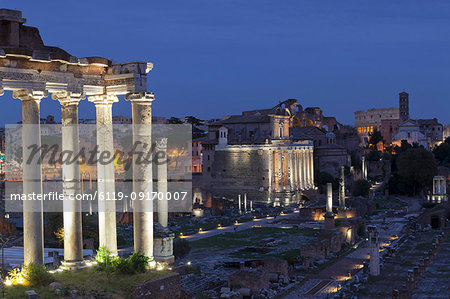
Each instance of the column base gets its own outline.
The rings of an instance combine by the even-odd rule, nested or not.
[[[154,254],[154,258],[155,262],[160,263],[171,264],[173,263],[175,259],[173,253],[173,244],[174,234],[170,233],[165,236],[160,236],[154,237],[153,242]]]
[[[78,270],[86,268],[87,266],[84,260],[82,261],[70,262],[62,261],[61,264],[60,268],[64,270]]]

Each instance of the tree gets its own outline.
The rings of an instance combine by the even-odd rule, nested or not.
[[[380,152],[376,150],[372,150],[372,152],[371,150],[367,156],[367,160],[370,161],[379,161],[381,158],[382,157]]]
[[[170,124],[183,124],[183,121],[180,119],[175,117],[171,117],[167,122]]]
[[[368,196],[371,185],[370,184],[367,180],[360,179],[354,183],[352,196]]]
[[[369,142],[369,148],[374,149],[376,149],[379,142],[383,142],[384,144],[384,141],[380,131],[377,130],[379,129],[375,129],[373,132],[369,133],[369,139],[368,144]]]
[[[437,164],[431,152],[419,147],[420,148],[411,148],[399,155],[397,162],[398,174],[404,178],[406,183],[410,186],[411,194],[415,195],[422,191],[425,186],[431,185],[433,177],[438,173]]]
[[[338,188],[339,184],[337,179],[336,179],[330,174],[326,172],[319,172],[317,175],[316,182],[319,187],[320,194],[321,193],[325,193],[326,191],[326,184],[328,183],[332,183],[333,189],[335,190]]]
[[[445,166],[449,167],[450,165],[450,138],[447,138],[445,142],[442,143],[438,146],[434,148],[433,152],[434,156],[439,164]]]
[[[186,120],[188,124],[189,123],[196,126],[199,126],[203,124],[203,120],[201,120],[193,116],[186,116]]]

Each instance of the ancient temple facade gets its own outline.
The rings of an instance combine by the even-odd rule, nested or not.
[[[150,129],[142,131],[133,131],[133,140],[151,143],[151,111],[154,94],[147,91],[147,75],[154,65],[150,62],[136,62],[114,63],[110,60],[100,57],[78,58],[59,48],[44,45],[37,28],[24,25],[26,21],[19,10],[0,9],[0,96],[6,91],[12,91],[13,98],[22,101],[23,147],[23,157],[30,157],[28,150],[30,145],[40,145],[40,102],[49,97],[61,103],[62,119],[62,150],[77,153],[79,148],[78,127],[78,105],[81,100],[88,99],[96,109],[97,143],[99,152],[113,152],[112,121],[112,107],[119,99],[121,95],[131,102],[133,119],[133,124]],[[26,263],[44,263],[44,246],[42,202],[23,201],[24,259]],[[80,202],[76,201],[64,201],[64,265],[68,268],[83,267],[83,243]],[[143,208],[133,213],[135,250],[153,258],[153,212]],[[116,214],[114,202],[99,201],[99,244],[117,255]],[[23,192],[28,193],[43,194],[41,164],[32,160],[23,170]],[[80,191],[80,167],[78,163],[63,166],[63,189],[65,197]],[[138,178],[141,184],[134,184],[135,192],[152,192],[153,177],[151,165],[139,165],[134,168],[133,179]],[[98,165],[98,192],[114,192],[114,164]],[[167,182],[167,178],[157,178],[162,182]],[[167,171],[160,174],[166,175]]]
[[[232,116],[212,124],[209,129],[209,140],[203,143],[203,172],[204,180],[209,182],[209,187],[213,195],[218,197],[235,198],[238,194],[247,193],[250,198],[262,201],[285,194],[301,193],[305,191],[314,189],[314,165],[312,140],[293,141],[289,134],[289,130],[293,123],[292,118],[282,110],[276,110],[269,114],[257,115],[242,115]]]

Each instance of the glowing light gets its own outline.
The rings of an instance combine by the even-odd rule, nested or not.
[[[9,278],[4,281],[4,282],[6,286],[11,286],[12,284],[12,282]]]
[[[153,269],[156,267],[156,263],[154,260],[149,262],[149,266],[152,270]]]
[[[19,276],[16,281],[17,281],[18,284],[23,284],[24,282],[23,278],[21,277],[23,276]]]
[[[190,266],[191,264],[190,260],[189,262],[188,260],[187,265]]]
[[[164,266],[160,264],[158,264],[156,268],[157,271],[161,271],[164,270]]]

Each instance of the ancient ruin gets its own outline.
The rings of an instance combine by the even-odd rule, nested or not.
[[[40,102],[51,94],[52,98],[61,102],[63,132],[63,150],[78,152],[78,102],[86,98],[95,105],[97,119],[97,142],[100,151],[113,151],[112,122],[112,105],[119,101],[118,96],[123,95],[132,103],[133,125],[138,125],[146,130],[135,130],[133,136],[134,140],[151,144],[151,107],[155,98],[153,93],[147,91],[147,75],[153,66],[150,62],[135,62],[115,63],[105,58],[99,57],[78,58],[59,48],[45,45],[40,36],[38,29],[24,25],[26,21],[19,10],[0,9],[0,95],[5,90],[13,90],[13,97],[22,101],[23,145],[23,157],[29,157],[28,146],[34,144],[40,144]],[[43,220],[43,212],[39,202],[25,201],[23,217],[24,227],[24,255],[25,263],[36,263],[40,264],[44,263]],[[81,218],[79,202],[64,201],[64,205],[70,205],[70,212],[64,212],[64,268],[83,268]],[[143,207],[135,206],[134,219],[134,249],[150,257],[154,257],[153,212],[149,212]],[[116,217],[115,202],[99,201],[99,244],[117,255]],[[23,187],[25,193],[42,193],[41,174],[41,166],[35,161],[24,169]],[[65,195],[80,192],[80,167],[75,163],[64,167],[63,171]],[[98,192],[114,192],[114,164],[107,165],[98,165]],[[145,178],[142,184],[134,184],[134,192],[152,192],[152,166],[140,165],[133,170],[133,180]],[[159,189],[167,188],[167,172],[158,169]],[[165,260],[173,260],[170,246],[166,246],[162,255],[158,250],[158,258]],[[167,208],[161,207],[159,219],[162,226],[167,228]],[[158,242],[172,243],[170,234],[162,236]],[[160,150],[164,150],[164,140],[158,143]]]

